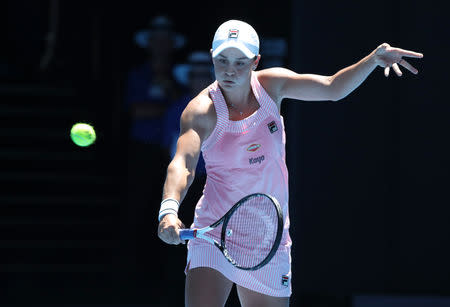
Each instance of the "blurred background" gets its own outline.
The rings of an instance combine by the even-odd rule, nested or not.
[[[242,19],[254,26],[261,39],[262,67],[283,66],[301,73],[331,74],[361,59],[382,43],[424,53],[424,59],[410,61],[420,72],[414,76],[404,69],[401,79],[393,73],[386,79],[378,67],[357,90],[339,102],[306,102],[285,101],[282,108],[287,134],[287,162],[290,174],[290,201],[293,285],[292,306],[366,307],[385,306],[450,306],[450,268],[449,125],[450,105],[447,95],[450,46],[448,14],[442,1],[264,1],[217,2],[213,1],[58,1],[5,0],[0,2],[1,43],[0,54],[0,305],[20,304],[183,306],[186,246],[167,246],[157,238],[157,215],[166,168],[171,156],[180,113],[199,88],[213,81],[208,53],[215,29],[227,19]],[[71,143],[68,131],[75,122],[88,122],[96,128],[98,142],[85,149]],[[205,175],[200,162],[197,177],[180,211],[181,218],[187,226],[192,222],[194,206],[200,194]],[[226,306],[239,306],[233,291]]]

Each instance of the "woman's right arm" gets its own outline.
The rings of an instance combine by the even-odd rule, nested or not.
[[[180,122],[180,135],[178,139],[176,153],[167,170],[167,174],[163,190],[163,200],[168,199],[173,199],[181,203],[185,196],[195,176],[195,172],[201,149],[201,144],[211,133],[214,129],[216,121],[216,116],[213,104],[207,93],[203,92],[191,101],[183,112]],[[160,221],[158,229],[158,234],[161,240],[169,244],[177,244],[182,243],[179,238],[178,233],[179,229],[185,227],[175,214],[170,213],[163,216]]]

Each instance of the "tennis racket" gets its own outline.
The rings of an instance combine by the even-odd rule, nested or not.
[[[183,229],[179,231],[180,240],[191,240],[199,238],[207,241],[215,245],[222,253],[229,262],[236,267],[243,270],[255,270],[259,269],[268,263],[275,254],[278,248],[282,237],[283,229],[283,215],[281,207],[277,200],[273,197],[269,195],[261,193],[256,193],[247,196],[238,201],[224,216],[210,226],[198,229]],[[222,225],[220,236],[220,243],[214,237],[212,231]],[[207,232],[211,232],[209,236]]]

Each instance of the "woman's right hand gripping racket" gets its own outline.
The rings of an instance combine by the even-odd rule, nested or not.
[[[277,200],[273,197],[262,193],[256,193],[247,196],[238,201],[221,219],[207,227],[199,229],[183,229],[179,231],[180,240],[190,240],[198,238],[203,239],[215,245],[222,253],[231,264],[240,269],[247,270],[256,270],[267,264],[275,254],[279,246],[282,237],[283,229],[283,215],[281,207]],[[222,225],[220,243],[210,236],[207,233],[219,226]]]

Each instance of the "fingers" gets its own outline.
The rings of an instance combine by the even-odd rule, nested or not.
[[[392,51],[398,52],[400,56],[403,56],[415,58],[422,58],[424,54],[416,52],[402,49],[400,48],[391,48]]]
[[[415,68],[413,66],[403,59],[397,63],[393,63],[392,66],[386,65],[384,69],[384,73],[385,77],[388,77],[390,72],[390,67],[392,67],[392,68],[397,75],[399,77],[403,75],[403,74],[398,65],[399,64],[403,67],[410,71],[410,72],[414,74],[418,74],[418,70]]]
[[[394,63],[392,66],[392,67],[394,71],[399,77],[402,76],[402,72],[401,72],[400,68],[399,68],[397,63]]]
[[[424,57],[422,53],[412,51],[394,47],[391,47],[386,43],[379,46],[377,56],[378,54],[378,65],[384,67],[384,75],[388,78],[390,71],[391,66],[394,71],[400,78],[403,74],[399,67],[399,64],[414,74],[418,74],[418,70],[415,68],[405,60],[401,57],[421,58]]]
[[[399,64],[411,72],[411,73],[416,74],[418,73],[418,70],[415,68],[405,60],[403,59],[399,61]]]
[[[168,244],[177,245],[181,243],[185,245],[185,242],[180,240],[179,233],[179,228],[184,228],[184,225],[175,215],[169,214],[164,216],[160,223],[158,227],[158,235],[161,240]]]
[[[163,241],[168,244],[175,245],[182,243],[182,242],[179,237],[178,232],[173,226],[170,226],[163,229],[159,232],[159,238]]]

